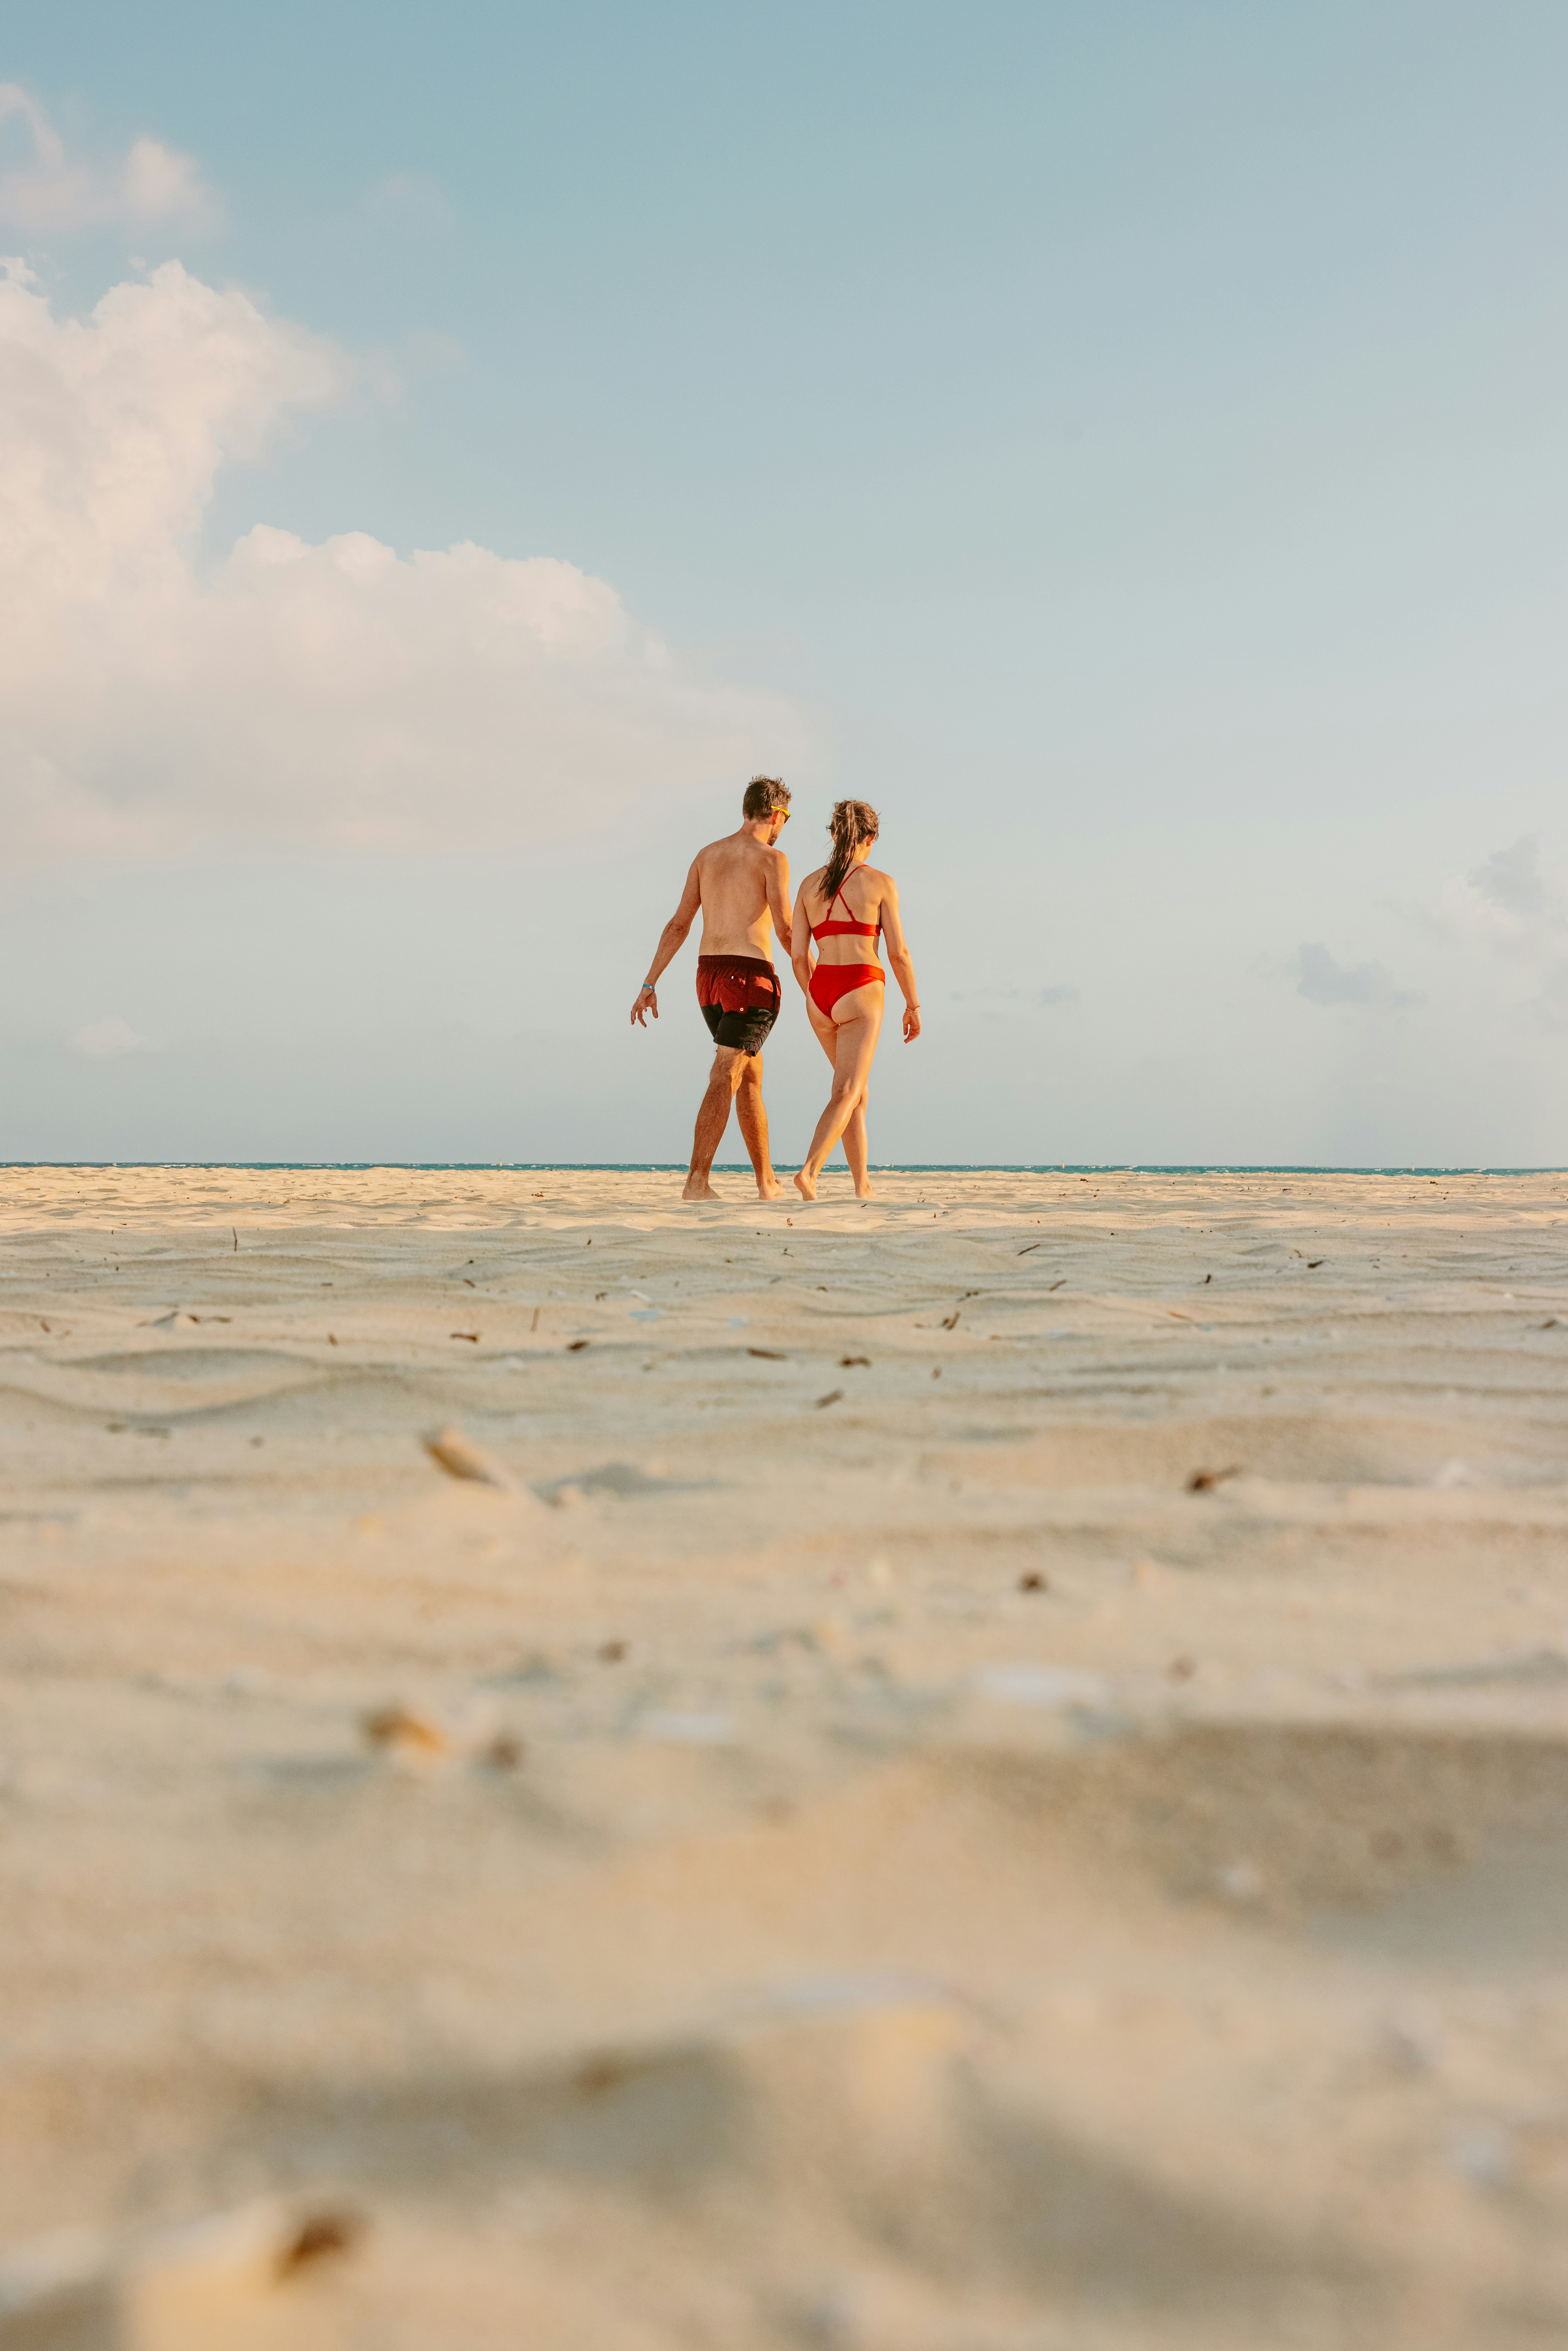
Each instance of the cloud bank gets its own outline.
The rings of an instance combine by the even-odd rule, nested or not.
[[[1374,960],[1349,967],[1339,964],[1326,947],[1319,943],[1301,943],[1291,967],[1298,996],[1322,1006],[1351,1005],[1385,1008],[1406,1006],[1416,999],[1397,988],[1385,967]]]
[[[260,524],[211,569],[199,562],[197,535],[220,467],[260,455],[282,424],[340,396],[351,371],[333,346],[264,312],[246,292],[207,286],[174,262],[110,290],[86,319],[57,318],[26,266],[12,262],[0,289],[0,818],[16,855],[172,852],[220,833],[345,848],[428,849],[570,836],[613,819],[651,789],[695,789],[800,758],[804,731],[787,700],[715,681],[627,611],[614,588],[560,560],[510,559],[472,543],[404,557],[361,531],[313,543]]]
[[[0,165],[0,223],[42,236],[112,226],[135,232],[172,226],[198,233],[217,226],[224,214],[220,202],[203,179],[194,159],[146,136],[136,140],[122,156],[96,161],[70,154],[45,109],[17,83],[0,83],[0,134],[15,145],[16,133],[27,151],[20,161]]]
[[[1444,884],[1433,912],[1437,923],[1466,945],[1530,955],[1555,947],[1568,924],[1559,894],[1541,868],[1539,837],[1527,833],[1507,848],[1494,852],[1481,866],[1464,877],[1454,877]]]
[[[68,1040],[68,1050],[79,1056],[89,1059],[110,1059],[147,1050],[147,1040],[120,1016],[111,1015],[85,1025]]]
[[[1480,955],[1518,977],[1537,982],[1535,993],[1524,1005],[1527,1016],[1556,1033],[1568,1029],[1568,962],[1563,959],[1564,940],[1568,937],[1568,908],[1560,882],[1542,870],[1540,837],[1526,833],[1506,848],[1494,852],[1478,870],[1446,882],[1431,912],[1436,925],[1471,955]]]

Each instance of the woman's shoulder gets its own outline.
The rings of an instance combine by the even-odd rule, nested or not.
[[[868,860],[860,869],[865,878],[882,889],[895,888],[893,877],[887,871],[873,866]]]
[[[800,891],[814,890],[820,894],[822,883],[828,871],[826,863],[803,876],[800,885]]]

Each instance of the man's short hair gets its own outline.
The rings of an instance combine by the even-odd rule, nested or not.
[[[790,790],[781,778],[758,775],[749,781],[743,798],[743,818],[750,820],[765,819],[777,810],[787,808],[790,799]]]

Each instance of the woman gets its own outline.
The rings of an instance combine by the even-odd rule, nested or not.
[[[885,933],[891,964],[905,1000],[902,1031],[907,1043],[922,1032],[913,967],[902,932],[896,887],[890,875],[866,862],[880,829],[876,812],[863,801],[850,799],[834,804],[829,827],[833,851],[826,866],[805,877],[797,898],[792,923],[792,967],[805,995],[812,1028],[833,1066],[833,1088],[803,1165],[793,1180],[806,1200],[813,1200],[821,1168],[841,1137],[858,1198],[873,1196],[867,1171],[865,1099],[883,1012],[884,976],[873,943]],[[809,959],[813,939],[819,949],[814,968]]]

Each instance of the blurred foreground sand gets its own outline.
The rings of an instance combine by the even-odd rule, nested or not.
[[[820,1207],[681,1208],[670,1176],[20,1169],[0,1173],[0,2344],[207,2351],[262,2342],[424,2351],[1266,2351],[1275,2346],[1532,2351],[1568,2338],[1568,1178],[894,1176],[862,1207],[832,1176]],[[370,2221],[361,2245],[220,2320],[47,2317],[35,2281],[58,2262],[271,2196],[323,2199]],[[419,1440],[446,1424],[499,1460],[515,1493],[448,1478]]]

